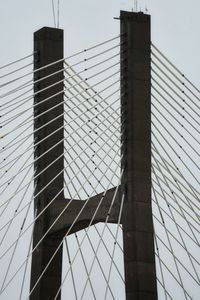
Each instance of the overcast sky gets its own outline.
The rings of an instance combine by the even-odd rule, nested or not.
[[[193,0],[189,1],[185,0],[138,0],[138,10],[145,11],[145,7],[152,16],[152,41],[195,83],[199,86],[199,73],[200,65],[199,52],[200,48],[199,23],[200,4],[199,0]],[[95,0],[60,0],[60,27],[64,29],[65,33],[65,54],[70,54],[81,49],[115,35],[119,32],[119,21],[113,19],[113,17],[119,16],[120,9],[131,10],[134,6],[134,0],[103,0],[99,1]],[[1,44],[0,51],[0,65],[2,65],[32,52],[32,36],[33,32],[44,26],[54,26],[51,0],[0,0],[0,20],[1,24],[0,29]],[[54,0],[56,8],[58,0]]]
[[[138,11],[148,11],[152,18],[152,41],[181,71],[185,73],[193,83],[200,87],[200,60],[199,56],[200,50],[200,42],[199,27],[200,0],[192,0],[188,1],[184,0],[137,0]],[[59,20],[60,28],[64,29],[65,43],[65,57],[73,53],[115,36],[119,34],[119,21],[112,18],[118,17],[120,13],[120,9],[125,10],[132,10],[135,6],[135,0],[60,0],[60,16]],[[52,7],[52,0],[0,0],[0,36],[1,40],[0,55],[0,66],[27,55],[33,52],[33,32],[44,26],[54,27],[54,23]],[[57,15],[57,0],[54,0]]]

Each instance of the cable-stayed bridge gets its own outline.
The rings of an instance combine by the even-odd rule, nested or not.
[[[199,90],[150,40],[150,17],[139,13],[129,13],[121,12],[121,34],[63,59],[63,30],[44,28],[35,33],[34,53],[1,67],[1,166],[0,242],[1,246],[0,261],[1,268],[0,281],[1,299],[172,299],[198,299],[199,295],[199,153]]]

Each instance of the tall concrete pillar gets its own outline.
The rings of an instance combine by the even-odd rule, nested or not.
[[[34,118],[35,116],[34,125],[34,159],[35,157],[34,169],[36,178],[34,182],[36,188],[34,194],[34,209],[37,216],[49,203],[54,198],[54,203],[62,202],[64,198],[63,187],[63,175],[64,161],[63,154],[64,148],[63,141],[64,133],[63,126],[64,122],[63,113],[63,60],[63,30],[45,27],[34,33],[34,69],[40,71],[35,71],[34,76]],[[43,240],[33,253],[32,258],[31,283],[31,291],[37,283],[31,296],[30,300],[50,300],[54,298],[61,284],[62,262],[62,247],[57,253],[47,270],[38,282],[37,281],[62,240],[62,235],[57,234],[47,234]],[[39,217],[35,224],[33,243],[33,249],[49,228],[49,223],[51,204],[48,209]],[[62,61],[45,68],[41,68],[58,60]],[[54,76],[47,77],[51,74],[57,72]],[[40,81],[36,80],[46,78]]]
[[[157,300],[157,294],[153,230],[151,199],[151,110],[150,97],[151,93],[150,68],[150,16],[142,13],[136,13],[121,11],[120,21],[121,25],[121,89],[122,97],[121,101],[122,109],[122,128],[123,132],[122,143],[122,151],[123,155],[122,168],[124,172],[122,183],[122,192],[125,191],[125,200],[122,219],[124,248],[125,279],[126,291],[126,300]]]

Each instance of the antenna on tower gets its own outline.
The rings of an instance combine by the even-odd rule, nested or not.
[[[136,0],[134,0],[134,11],[137,12],[138,10],[138,1]]]
[[[147,15],[148,11],[147,4],[145,4],[145,12]]]

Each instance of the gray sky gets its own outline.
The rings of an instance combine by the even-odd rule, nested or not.
[[[199,74],[200,66],[199,52],[200,48],[199,27],[199,11],[200,5],[199,0],[185,1],[187,0],[170,0],[166,1],[156,0],[138,0],[138,10],[142,9],[143,13],[147,9],[152,18],[152,42],[194,83],[198,86],[200,86]],[[66,56],[117,35],[119,32],[119,21],[112,18],[118,17],[120,9],[131,10],[134,6],[134,0],[103,0],[99,1],[95,0],[60,0],[60,19],[59,17],[60,28],[64,29],[65,39],[65,56]],[[0,19],[1,23],[0,30],[1,43],[0,52],[0,66],[33,52],[33,32],[44,26],[49,26],[53,27],[54,23],[51,0],[0,0]],[[57,0],[55,0],[56,10],[57,14]]]
[[[199,56],[200,40],[198,32],[200,4],[198,0],[187,1],[185,0],[170,0],[166,1],[156,0],[138,0],[138,9],[144,11],[147,7],[148,13],[152,15],[152,40],[167,57],[173,61],[180,68],[185,72],[194,83],[199,84],[199,75],[200,63]],[[70,54],[81,49],[110,37],[118,33],[120,23],[112,18],[119,15],[119,9],[125,9],[130,10],[134,5],[134,0],[103,0],[99,1],[95,0],[60,0],[60,27],[65,30],[65,54]],[[0,55],[0,65],[32,52],[32,33],[41,27],[54,25],[51,0],[0,0],[0,18],[1,22],[0,31],[1,42]]]

